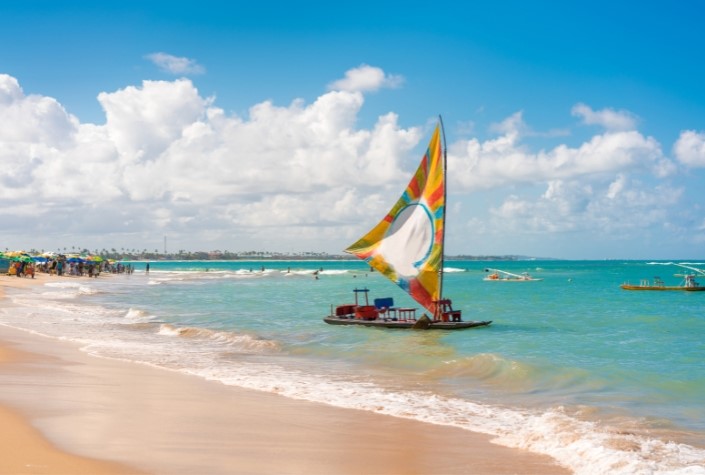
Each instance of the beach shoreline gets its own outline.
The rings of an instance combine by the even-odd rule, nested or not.
[[[15,430],[6,428],[23,426],[35,431],[36,441],[22,443],[22,451],[8,452],[0,466],[0,473],[158,473],[179,474],[210,473],[404,474],[467,473],[493,474],[570,473],[549,457],[492,444],[488,436],[459,429],[287,398],[279,395],[230,386],[171,371],[128,362],[95,357],[80,351],[77,345],[0,325],[0,381],[4,389],[0,402],[3,438],[12,438]],[[35,280],[0,276],[0,288],[39,285],[59,278],[39,274]],[[41,444],[69,458],[68,465],[39,467]],[[81,472],[81,464],[95,464]]]

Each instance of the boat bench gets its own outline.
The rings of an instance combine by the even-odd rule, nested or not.
[[[416,320],[416,308],[398,308],[399,320]]]
[[[335,315],[338,317],[350,317],[354,315],[355,311],[356,305],[351,304],[349,305],[341,305],[336,307],[335,311]]]

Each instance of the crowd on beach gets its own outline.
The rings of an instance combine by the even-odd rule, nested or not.
[[[89,258],[77,256],[56,255],[51,257],[41,256],[31,256],[27,254],[21,254],[9,255],[0,253],[0,267],[5,268],[8,276],[27,277],[34,278],[36,272],[59,276],[85,276],[97,278],[102,273],[120,274],[125,273],[130,274],[134,272],[134,265],[98,258]],[[6,261],[5,266],[1,265],[2,261]]]

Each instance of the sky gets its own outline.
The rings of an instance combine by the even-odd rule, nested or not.
[[[516,255],[570,259],[705,259],[705,36],[701,35],[705,4],[696,1],[466,2],[445,5],[411,1],[301,2],[57,1],[0,2],[0,250],[123,249],[182,251],[325,252],[338,255],[380,220],[399,197],[421,159],[440,114],[443,119],[448,157],[447,255]]]

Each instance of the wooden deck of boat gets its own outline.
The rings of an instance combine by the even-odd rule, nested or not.
[[[413,328],[416,323],[414,320],[385,320],[381,319],[371,320],[366,320],[351,318],[343,318],[332,316],[328,316],[323,319],[326,323],[334,325],[349,325],[384,328],[409,329]],[[427,329],[432,330],[453,330],[477,327],[486,326],[493,322],[491,321],[472,321],[450,322],[442,322],[433,322],[428,325]]]

